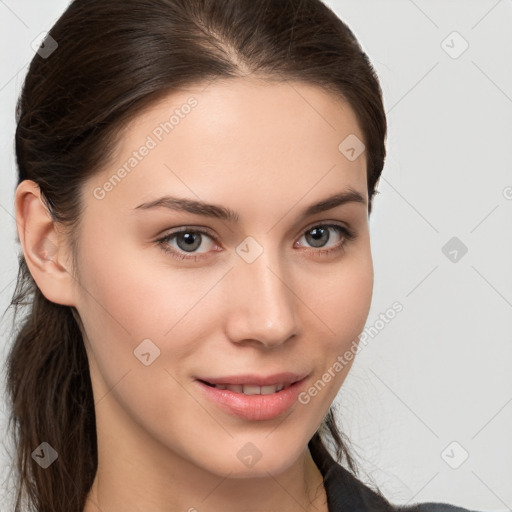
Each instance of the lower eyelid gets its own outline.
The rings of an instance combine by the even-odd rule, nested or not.
[[[331,253],[334,253],[345,248],[346,244],[355,238],[355,233],[347,228],[343,226],[335,225],[318,225],[308,229],[304,233],[306,233],[316,227],[320,227],[331,228],[337,232],[341,239],[338,243],[327,248],[323,247],[314,248],[314,247],[305,246],[304,249],[308,252],[319,255]],[[302,234],[301,238],[305,236],[305,234]]]
[[[218,246],[213,236],[208,233],[199,230],[189,229],[184,229],[182,230],[173,232],[166,235],[157,240],[157,244],[158,242],[166,252],[170,252],[179,255],[178,258],[183,259],[188,257],[187,255],[190,255],[190,258],[197,258],[197,256],[206,255],[208,251],[203,253],[199,252],[194,252],[188,253],[179,249],[169,246],[169,242],[175,238],[182,233],[192,233],[199,234],[203,237],[208,237],[211,241],[213,246]],[[186,255],[183,258],[182,255]]]
[[[211,240],[215,247],[220,247],[213,236],[207,232],[195,229],[183,229],[168,234],[156,241],[165,252],[169,253],[174,257],[181,260],[197,260],[208,256],[208,251],[203,253],[199,252],[194,252],[188,253],[169,246],[168,242],[173,238],[184,232],[191,232],[205,236]],[[337,232],[341,237],[342,241],[335,245],[326,249],[322,247],[317,248],[311,247],[303,247],[309,252],[324,254],[342,249],[350,241],[356,236],[354,232],[347,227],[335,224],[317,224],[303,231],[301,238],[308,232],[317,227],[331,228]]]

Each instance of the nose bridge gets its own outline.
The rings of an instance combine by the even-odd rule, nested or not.
[[[291,335],[296,333],[296,324],[294,307],[296,302],[293,292],[293,285],[289,282],[290,275],[282,261],[279,249],[268,242],[260,243],[249,237],[237,247],[238,257],[236,261],[234,274],[236,280],[232,313],[231,333],[232,339],[240,341],[248,339],[256,340],[266,345],[277,345],[286,341]]]

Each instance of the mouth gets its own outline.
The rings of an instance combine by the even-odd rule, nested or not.
[[[284,390],[291,386],[294,382],[282,382],[278,384],[272,385],[261,386],[254,384],[213,384],[203,380],[197,379],[201,382],[211,387],[221,390],[226,390],[247,395],[267,395],[276,393]]]
[[[294,406],[309,374],[295,374],[287,372],[266,377],[251,375],[215,378],[194,378],[203,397],[227,413],[249,420],[270,420],[283,414]]]

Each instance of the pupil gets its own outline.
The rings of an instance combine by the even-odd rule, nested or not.
[[[200,234],[182,233],[177,239],[178,246],[182,249],[187,251],[191,251],[197,249],[200,244]],[[182,244],[179,242],[185,242],[185,247],[181,247]]]
[[[326,229],[320,228],[315,228],[310,231],[312,239],[313,239],[313,243],[309,242],[312,246],[317,247],[323,246],[322,242],[326,243],[328,239],[328,232]]]

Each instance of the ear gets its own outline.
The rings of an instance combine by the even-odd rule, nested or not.
[[[25,259],[30,272],[39,289],[48,300],[57,304],[75,306],[75,280],[71,263],[71,254],[60,226],[53,219],[42,199],[39,186],[33,180],[23,180],[17,187],[15,195],[15,211],[18,235]]]

